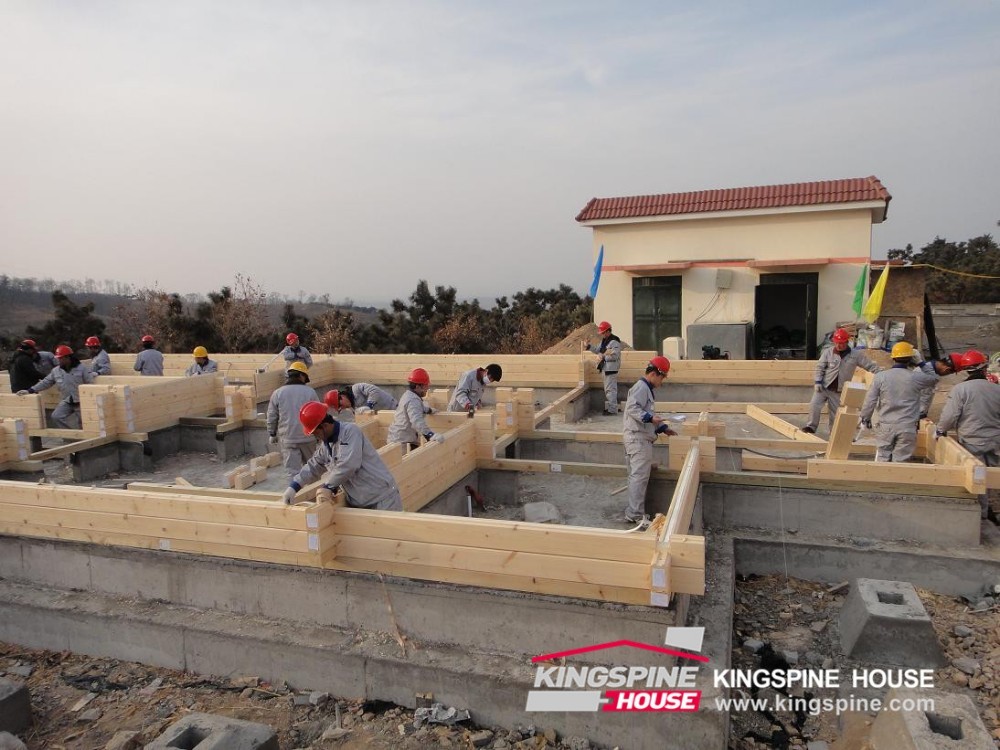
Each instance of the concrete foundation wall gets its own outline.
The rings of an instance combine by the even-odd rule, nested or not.
[[[976,547],[979,543],[980,528],[979,507],[976,499],[935,498],[867,493],[847,493],[813,489],[703,483],[701,489],[704,506],[704,521],[707,526],[724,529],[752,528],[793,530],[799,532],[852,539],[904,540],[962,547]]]

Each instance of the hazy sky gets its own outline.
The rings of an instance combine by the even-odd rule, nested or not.
[[[218,289],[242,272],[272,291],[380,303],[412,293],[418,279],[457,287],[460,297],[486,297],[566,283],[585,294],[592,272],[590,233],[573,219],[590,198],[878,175],[893,195],[888,221],[874,230],[876,253],[911,242],[919,247],[939,235],[959,240],[1000,229],[1000,2],[607,2],[539,0],[409,2],[199,1],[0,0],[0,272],[15,276],[111,279],[183,293]]]

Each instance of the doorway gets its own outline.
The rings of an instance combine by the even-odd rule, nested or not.
[[[639,350],[653,350],[662,355],[662,344],[664,337],[681,336],[681,276],[660,276],[652,277],[634,278],[632,303],[633,315],[633,346]]]
[[[815,359],[817,350],[816,339],[818,304],[818,273],[799,273],[795,274],[762,274],[755,290],[755,322],[756,350],[760,359]]]

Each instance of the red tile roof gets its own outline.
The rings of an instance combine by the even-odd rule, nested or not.
[[[886,208],[892,196],[874,175],[864,178],[858,178],[778,185],[735,188],[681,193],[609,198],[593,198],[576,217],[577,222],[692,213],[801,206],[885,200]]]

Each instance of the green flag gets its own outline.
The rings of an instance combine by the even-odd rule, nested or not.
[[[863,307],[865,298],[865,294],[867,290],[867,281],[868,265],[866,264],[863,268],[860,276],[856,284],[853,305],[853,310],[856,317],[860,317]]]

